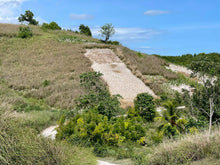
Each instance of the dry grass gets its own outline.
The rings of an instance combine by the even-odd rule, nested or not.
[[[2,37],[0,39],[1,40],[0,44],[1,52],[0,59],[1,63],[0,68],[0,77],[5,80],[8,86],[12,89],[22,91],[25,96],[32,97],[39,99],[45,99],[49,105],[64,108],[72,108],[74,104],[74,99],[84,92],[79,83],[79,75],[84,72],[91,71],[91,62],[83,55],[84,51],[81,44],[63,43],[58,42],[54,36],[53,32],[49,33],[41,31],[41,29],[37,28],[42,34],[39,36],[35,36],[30,39],[25,39]],[[8,25],[0,24],[0,29],[3,29],[2,33],[15,33],[19,25]],[[44,86],[43,83],[46,80],[50,82],[49,86]],[[69,32],[58,32],[61,34],[71,33]],[[3,31],[7,28],[6,32]]]
[[[195,135],[189,135],[177,141],[165,143],[154,149],[153,154],[152,154],[148,157],[149,161],[149,164],[158,165],[179,164],[184,164],[191,163],[191,161],[198,161],[206,158],[213,159],[220,159],[220,130],[218,129],[213,132],[213,134],[209,137],[208,133],[199,134]]]
[[[128,65],[135,65],[140,72],[144,75],[159,75],[163,76],[168,79],[175,79],[179,77],[174,73],[169,71],[164,67],[168,64],[165,61],[157,57],[152,55],[148,55],[144,54],[143,57],[140,57],[136,52],[124,47],[123,48],[121,47],[123,54],[126,59],[127,66]]]
[[[169,79],[176,79],[179,77],[176,73],[168,71],[165,67],[167,64],[165,61],[157,57],[152,55],[140,54],[125,47],[119,46],[115,51],[119,58],[123,61],[136,77],[140,78],[141,80],[155,92],[155,94],[160,95],[164,93],[164,91],[160,85],[164,82],[159,81],[155,81],[147,78],[146,75],[151,75],[158,76],[158,75],[162,76],[164,80]]]

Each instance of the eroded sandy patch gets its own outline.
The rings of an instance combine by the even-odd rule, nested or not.
[[[112,50],[108,49],[88,49],[84,56],[88,57],[93,63],[92,66],[93,70],[97,72],[101,72],[103,74],[103,78],[107,83],[109,87],[109,89],[112,95],[118,94],[122,96],[124,100],[121,100],[121,103],[131,105],[137,94],[146,92],[150,94],[154,97],[157,97],[156,96],[152,90],[148,87],[139,79],[132,74],[132,73],[120,59],[115,54]]]

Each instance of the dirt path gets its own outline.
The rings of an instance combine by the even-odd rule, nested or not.
[[[132,104],[135,97],[140,93],[146,92],[150,94],[155,97],[156,96],[152,90],[144,84],[141,80],[134,76],[131,72],[112,50],[108,49],[88,49],[84,56],[88,57],[93,63],[92,66],[93,70],[97,72],[101,72],[103,74],[103,78],[107,83],[109,87],[109,89],[112,95],[116,94],[120,94],[123,98],[121,101],[122,104],[126,104],[128,105]]]

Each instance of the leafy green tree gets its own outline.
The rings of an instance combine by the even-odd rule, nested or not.
[[[88,36],[92,36],[92,35],[91,31],[89,27],[82,24],[79,26],[79,31],[80,33]]]
[[[220,68],[220,64],[212,62],[210,59],[206,58],[198,58],[197,60],[192,62],[190,68],[193,72],[192,76],[198,76],[202,81],[203,86],[199,89],[196,89],[196,90],[193,95],[192,99],[194,103],[196,109],[197,109],[208,116],[209,118],[209,134],[211,134],[212,125],[213,123],[213,119],[216,114],[220,109],[219,107],[220,103],[219,95],[220,93],[220,84],[219,80]],[[219,120],[220,120],[220,116],[218,116],[215,122]]]
[[[155,105],[154,100],[153,102],[153,97],[147,93],[140,93],[142,94],[138,94],[134,102],[135,106],[135,108],[138,112],[141,117],[142,117],[147,121],[153,121],[154,118],[156,114]]]
[[[162,105],[166,109],[162,112],[162,116],[160,117],[158,117],[155,119],[161,121],[162,124],[158,127],[158,130],[164,134],[165,136],[169,136],[169,137],[177,135],[181,132],[184,132],[185,130],[185,126],[187,122],[185,119],[180,118],[180,115],[177,113],[176,108],[172,102],[171,101],[168,101]]]
[[[100,32],[102,37],[105,37],[105,40],[103,41],[107,42],[111,36],[115,34],[115,30],[113,25],[108,23],[104,24],[106,25],[101,26],[101,28]]]
[[[25,10],[25,14],[21,14],[19,18],[18,16],[18,21],[21,22],[27,21],[29,24],[30,25],[38,25],[38,20],[37,22],[34,18],[33,19],[34,15],[30,10],[27,10],[26,12]]]
[[[83,86],[87,92],[89,94],[82,96],[81,96],[75,100],[77,108],[77,109],[81,110],[82,109],[86,110],[86,111],[90,109],[97,109],[98,113],[107,116],[108,118],[109,119],[117,115],[121,108],[120,107],[120,102],[118,101],[119,95],[115,95],[111,96],[110,92],[108,90],[103,84],[103,83],[100,78],[102,74],[98,72],[87,72],[89,73],[84,73],[80,75],[80,80],[81,86]]]

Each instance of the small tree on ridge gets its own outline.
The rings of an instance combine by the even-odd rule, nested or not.
[[[113,25],[108,23],[106,23],[106,24],[102,26],[100,31],[98,32],[100,32],[102,37],[105,37],[105,40],[103,41],[107,42],[111,36],[115,34],[115,30]]]

